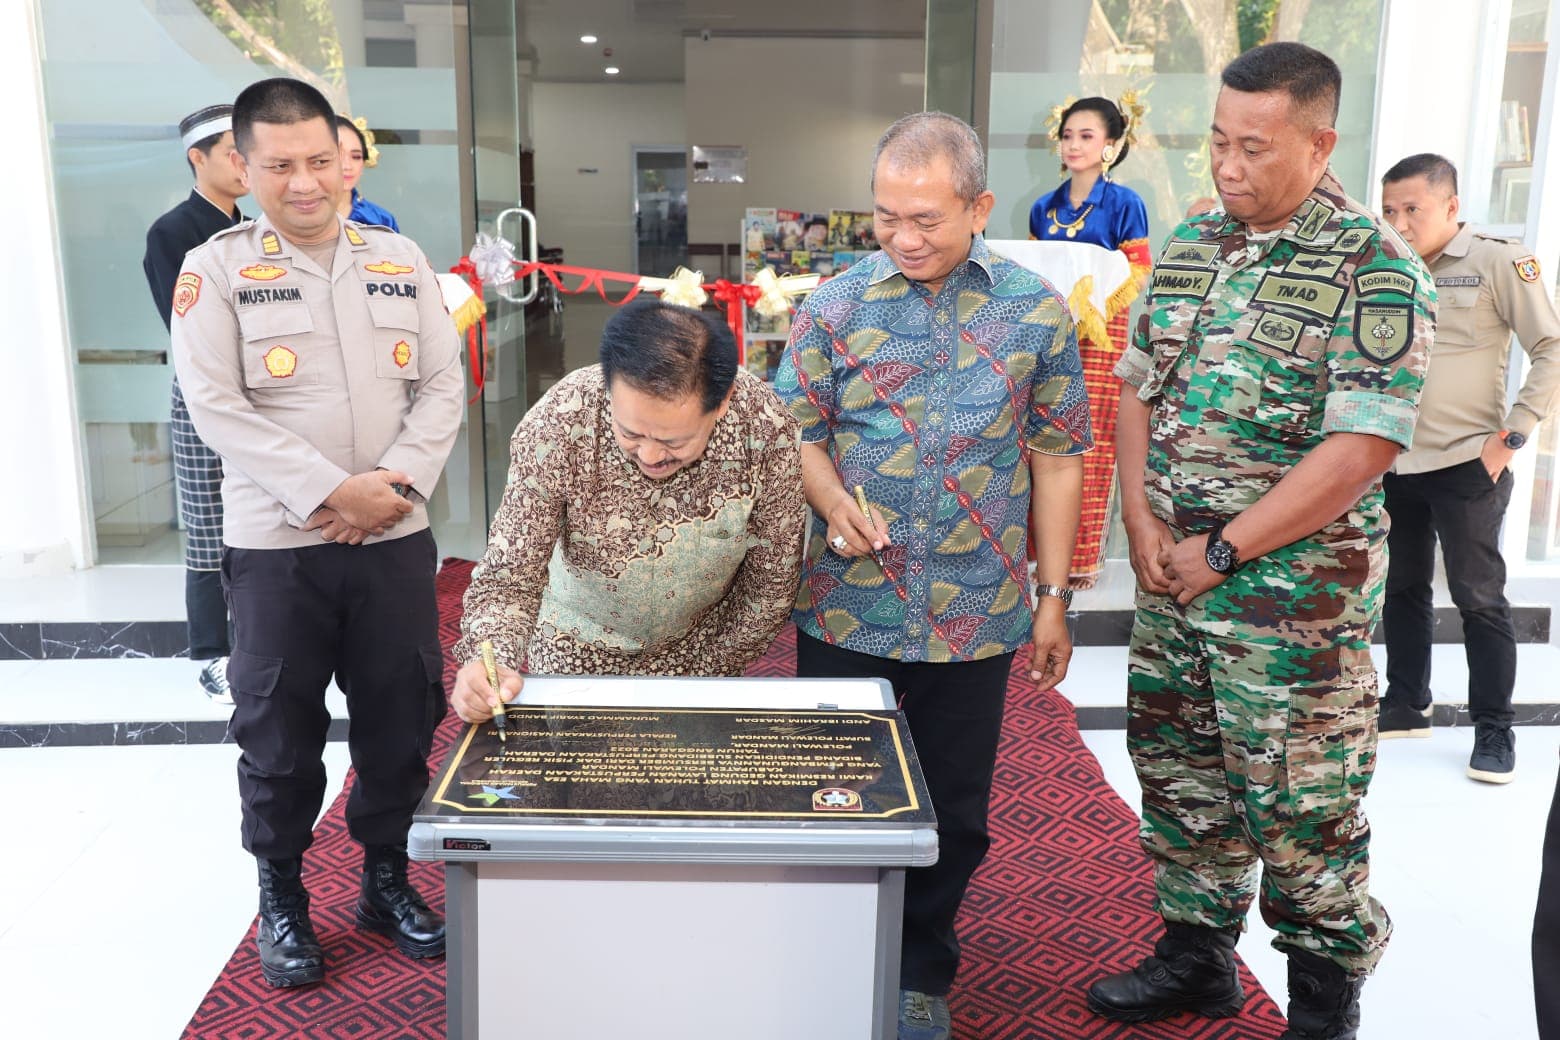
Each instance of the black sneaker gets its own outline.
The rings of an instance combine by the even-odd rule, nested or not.
[[[1427,738],[1431,736],[1431,722],[1432,708],[1416,709],[1401,701],[1385,699],[1381,702],[1378,723],[1378,739],[1391,739],[1407,737],[1418,738]]]
[[[1485,724],[1480,724],[1476,727],[1474,747],[1466,774],[1471,778],[1485,783],[1500,784],[1510,783],[1514,778],[1515,758],[1515,738],[1511,728]]]
[[[213,703],[230,705],[234,703],[226,673],[228,657],[219,657],[209,662],[201,671],[198,679],[200,688]]]

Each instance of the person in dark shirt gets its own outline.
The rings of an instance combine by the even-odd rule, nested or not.
[[[176,377],[172,384],[171,419],[176,484],[185,533],[186,601],[190,659],[207,662],[198,676],[201,689],[216,702],[232,704],[225,672],[230,645],[227,614],[220,576],[223,519],[221,498],[222,466],[220,458],[196,435]],[[248,193],[232,160],[231,104],[202,107],[182,120],[178,129],[195,183],[188,197],[158,218],[148,231],[143,266],[153,299],[166,328],[171,324],[176,286],[187,251],[204,243],[214,233],[234,225],[242,219],[235,200]]]

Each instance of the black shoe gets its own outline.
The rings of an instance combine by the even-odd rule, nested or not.
[[[404,847],[380,846],[365,846],[362,885],[355,915],[359,927],[388,936],[403,953],[416,960],[444,955],[446,927],[444,919],[429,908],[407,879],[407,854]]]
[[[1356,1040],[1360,1023],[1359,996],[1364,983],[1364,976],[1349,976],[1343,968],[1321,956],[1304,951],[1289,951],[1288,975],[1290,1000],[1288,1016],[1289,1025],[1279,1040]]]
[[[1378,739],[1390,739],[1407,737],[1416,738],[1427,738],[1431,736],[1431,708],[1417,709],[1399,700],[1383,699],[1380,704],[1378,723]]]
[[[324,953],[309,920],[309,897],[301,882],[301,858],[285,860],[258,859],[260,889],[259,918],[256,938],[263,975],[270,986],[282,988],[302,986],[321,982],[325,973]]]
[[[1180,1012],[1191,1012],[1214,1018],[1238,1015],[1245,998],[1233,952],[1239,932],[1167,922],[1165,936],[1156,943],[1155,954],[1130,971],[1101,979],[1089,987],[1087,1005],[1096,1014],[1114,1021],[1135,1022],[1158,1020]]]
[[[1511,728],[1481,723],[1476,726],[1474,746],[1467,772],[1470,778],[1492,784],[1508,784],[1514,778],[1515,760],[1515,737]]]

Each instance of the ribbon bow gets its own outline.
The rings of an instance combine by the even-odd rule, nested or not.
[[[704,289],[702,272],[691,271],[679,265],[670,278],[640,277],[638,286],[645,291],[660,291],[663,302],[692,309],[700,309],[709,297]]]
[[[751,307],[755,306],[763,295],[763,290],[757,283],[734,283],[721,277],[714,284],[713,298],[718,302],[731,306],[742,302]]]
[[[515,280],[515,260],[513,244],[501,237],[479,232],[473,246],[468,255],[481,281],[496,286],[507,285]]]

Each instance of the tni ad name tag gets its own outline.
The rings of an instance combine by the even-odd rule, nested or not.
[[[1215,273],[1210,270],[1197,270],[1168,267],[1156,268],[1152,276],[1150,290],[1154,296],[1205,299],[1210,291],[1215,279]]]

